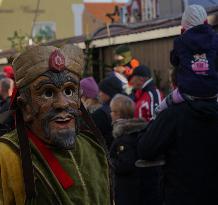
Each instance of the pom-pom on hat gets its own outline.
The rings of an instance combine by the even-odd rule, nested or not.
[[[97,84],[93,77],[89,77],[82,79],[80,82],[80,86],[82,90],[82,95],[86,97],[94,99],[95,98],[97,98],[99,91],[98,85]]]
[[[186,30],[185,31],[195,26],[197,26],[203,24],[207,22],[207,14],[204,8],[205,7],[199,6],[201,5],[197,5],[193,4],[195,5],[191,5],[186,8],[183,14],[181,23],[182,29]]]

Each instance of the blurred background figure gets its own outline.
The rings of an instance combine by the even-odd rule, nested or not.
[[[115,63],[117,67],[114,68],[115,71],[122,69],[119,67],[123,67],[124,71],[123,72],[126,77],[130,76],[135,68],[140,64],[138,60],[134,58],[133,57],[129,47],[127,44],[125,44],[117,47],[114,52],[114,57]]]
[[[169,72],[169,77],[170,89],[173,90],[177,88],[176,75],[176,70],[174,67],[170,69]]]
[[[114,69],[113,74],[114,75],[121,81],[123,89],[125,93],[130,94],[132,86],[131,88],[128,83],[128,76],[132,74],[134,68],[138,66],[139,66],[139,61],[133,58],[129,47],[127,47],[129,46],[125,44],[117,47],[114,52],[114,59],[115,65]]]
[[[6,76],[4,72],[0,72],[0,80],[6,77]]]
[[[182,34],[176,38],[175,38],[170,58],[171,64],[175,67],[178,89],[174,89],[163,101],[158,109],[158,113],[162,111],[171,105],[180,103],[187,99],[208,99],[217,97],[218,89],[218,80],[217,67],[216,62],[218,57],[217,52],[218,42],[218,38],[217,34],[209,24],[208,26],[207,16],[207,12],[202,6],[198,5],[191,5],[186,8],[183,14],[181,23],[182,29]]]
[[[8,65],[9,66],[4,66],[3,68],[3,72],[6,78],[7,77],[10,81],[10,83],[9,96],[11,96],[13,92],[14,84],[15,77],[14,75],[14,71],[12,66]]]
[[[92,77],[86,77],[88,78],[84,78],[80,81],[80,85],[82,92],[82,97],[81,99],[85,107],[89,112],[90,113],[92,113],[98,109],[101,105],[101,104],[98,99],[99,89],[97,84],[94,78]]]
[[[135,102],[125,95],[117,94],[111,101],[110,105],[113,128],[113,132],[114,142],[113,142],[110,150],[110,154],[115,175],[115,205],[161,205],[162,203],[161,199],[160,176],[160,168],[154,167],[136,167],[135,164],[138,159],[137,148],[137,144],[140,134],[147,128],[147,123],[142,119],[134,119]]]
[[[12,66],[8,65],[9,66],[4,66],[3,71],[5,73],[6,77],[10,78],[10,79],[14,80],[14,71]]]
[[[2,113],[8,111],[10,106],[10,100],[13,88],[13,80],[10,79],[6,77],[4,77],[0,79],[0,113]],[[0,124],[0,136],[1,136],[5,133],[13,129],[14,127],[14,120],[12,115],[10,115],[5,121],[3,124]]]
[[[9,94],[11,83],[10,79],[5,77],[6,78],[2,78],[0,81],[0,96],[1,100],[0,109],[1,111],[4,106],[5,108],[5,105],[9,105],[6,107],[9,107],[10,100],[10,96]],[[8,110],[7,108],[6,110]]]
[[[121,93],[123,92],[122,85],[120,81],[114,76],[109,76],[100,82],[99,87],[100,90],[99,95],[99,99],[102,104],[103,105],[99,108],[93,113],[92,112],[92,117],[96,125],[100,130],[105,139],[108,149],[109,148],[113,140],[112,133],[112,126],[111,124],[112,122],[110,114],[111,110],[110,109],[110,102],[111,100],[116,94]]]
[[[141,65],[134,69],[134,70],[132,74],[129,78],[129,80],[134,89],[134,94],[133,94],[136,105],[135,112],[134,116],[137,118],[142,118],[148,122],[149,122],[153,119],[155,112],[154,112],[156,107],[161,103],[162,95],[155,85],[155,84],[152,77],[151,72],[149,68],[143,65]]]
[[[169,75],[170,91],[171,91],[162,101],[155,109],[155,117],[161,112],[166,109],[170,106],[174,104],[183,102],[183,99],[179,92],[176,79],[176,74],[177,70],[176,68],[172,68],[171,70],[170,68]]]

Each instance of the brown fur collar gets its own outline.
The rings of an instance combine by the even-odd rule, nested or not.
[[[131,134],[135,132],[138,132],[145,128],[146,128],[147,124],[144,120],[140,119],[120,119],[115,122],[114,121],[113,128],[113,134],[114,138],[121,137],[119,136]]]

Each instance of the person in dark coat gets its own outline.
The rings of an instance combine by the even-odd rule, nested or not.
[[[9,110],[10,105],[10,101],[11,97],[10,96],[10,92],[12,84],[11,79],[7,78],[2,78],[0,81],[0,113],[3,113]],[[5,121],[3,122],[5,123],[0,124],[0,136],[1,136],[6,133],[14,129],[15,125],[14,119],[12,115],[9,115]]]
[[[181,25],[183,29],[181,35],[175,38],[173,48],[171,52],[170,59],[171,63],[175,68],[176,79],[178,88],[168,95],[163,101],[156,111],[160,112],[165,109],[173,103],[177,104],[184,101],[184,94],[190,98],[194,97],[203,98],[208,98],[216,96],[218,92],[218,36],[211,26],[207,22],[207,14],[205,10],[202,6],[198,5],[192,5],[187,7],[182,17]]]
[[[110,153],[111,158],[115,176],[115,205],[162,205],[161,197],[160,176],[160,171],[161,171],[159,167],[149,167],[153,164],[144,163],[137,167],[137,160],[139,159],[137,153],[137,143],[139,138],[139,134],[145,130],[147,126],[147,124],[144,120],[140,119],[134,119],[134,102],[128,97],[123,95],[117,94],[112,100],[110,105],[111,109],[111,113],[113,124],[113,136],[115,139],[111,146]]]
[[[113,140],[112,133],[112,129],[110,111],[111,113],[110,107],[109,105],[111,100],[116,94],[121,93],[123,92],[122,85],[120,81],[114,76],[109,76],[100,82],[99,87],[100,92],[99,93],[99,98],[102,103],[102,106],[95,111],[91,116],[93,119],[96,125],[100,130],[102,134],[104,137],[106,144],[108,148],[109,149]]]
[[[165,205],[194,205],[217,204],[218,202],[218,151],[218,107],[217,98],[205,100],[186,101],[180,104],[174,105],[163,111],[157,116],[156,120],[151,123],[147,131],[142,136],[138,144],[138,150],[139,156],[143,159],[151,160],[163,154],[166,162],[164,170],[164,175]]]

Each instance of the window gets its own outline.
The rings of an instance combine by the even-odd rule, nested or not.
[[[34,40],[34,41],[38,42],[42,42],[42,43],[53,40],[56,38],[56,24],[53,22],[36,22],[33,28],[33,31],[32,36]]]

